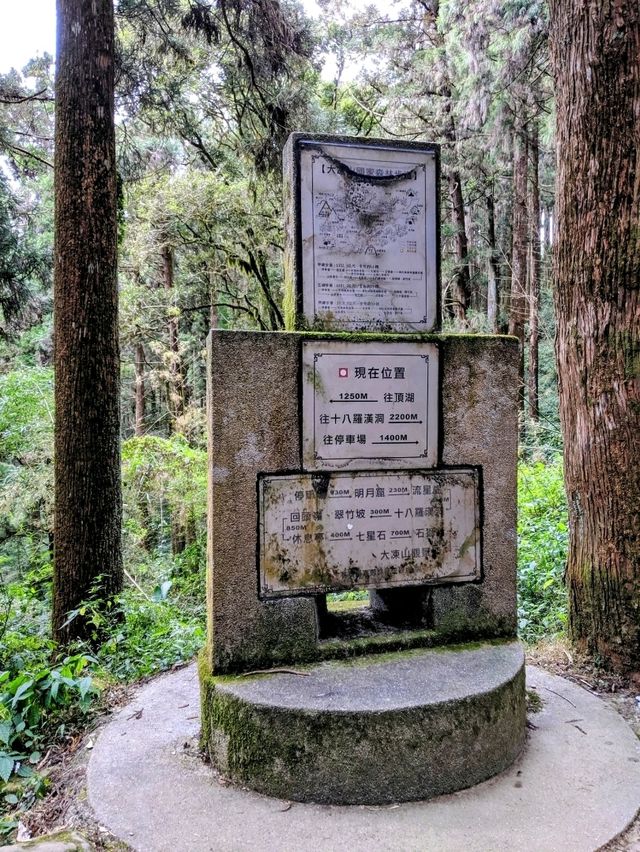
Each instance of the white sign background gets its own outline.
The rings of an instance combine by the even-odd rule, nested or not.
[[[309,470],[325,469],[329,470],[431,467],[437,465],[438,419],[438,349],[433,343],[374,342],[358,343],[334,341],[303,342],[303,468]]]

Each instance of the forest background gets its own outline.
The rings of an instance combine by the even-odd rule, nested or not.
[[[67,657],[52,664],[51,619],[53,452],[52,289],[53,251],[53,59],[45,54],[0,77],[0,671],[0,832],[12,833],[20,817],[46,789],[48,771],[64,743],[114,682],[135,680],[191,658],[204,641],[204,594],[206,465],[204,344],[208,328],[282,329],[282,147],[291,130],[425,140],[442,145],[441,197],[443,320],[445,331],[514,333],[522,341],[521,450],[519,481],[519,622],[521,637],[530,642],[562,633],[566,622],[564,574],[567,530],[553,345],[554,328],[550,255],[554,237],[554,108],[548,53],[548,12],[542,0],[406,0],[380,8],[323,0],[314,19],[296,2],[224,0],[209,5],[193,0],[121,0],[117,5],[117,71],[116,112],[119,188],[119,262],[125,589],[108,614],[89,597],[79,608],[99,641],[72,648]]]

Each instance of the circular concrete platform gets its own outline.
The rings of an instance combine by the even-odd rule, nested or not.
[[[134,849],[143,852],[336,852],[513,852],[592,852],[626,828],[640,804],[640,752],[638,740],[623,719],[602,700],[569,682],[536,669],[527,669],[528,686],[542,698],[543,709],[530,717],[532,726],[524,752],[510,769],[476,787],[429,801],[379,807],[294,804],[230,786],[196,756],[199,721],[198,683],[195,665],[151,681],[103,728],[95,744],[88,769],[88,798],[98,821]]]
[[[516,759],[524,744],[526,715],[523,648],[513,641],[479,645],[413,650],[298,667],[299,674],[283,671],[246,677],[204,677],[203,738],[215,767],[236,783],[279,798],[329,804],[380,804],[427,799],[477,784],[505,769]]]

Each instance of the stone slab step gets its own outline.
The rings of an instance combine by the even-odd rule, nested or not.
[[[337,804],[378,804],[423,799],[471,786],[502,771],[516,759],[524,744],[526,711],[523,649],[517,641],[407,651],[351,660],[326,662],[300,669],[299,673],[275,672],[249,676],[215,677],[204,674],[202,683],[203,739],[215,766],[231,780],[266,794],[297,801]]]

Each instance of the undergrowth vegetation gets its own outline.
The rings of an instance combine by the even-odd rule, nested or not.
[[[18,817],[46,790],[50,759],[103,707],[102,695],[110,685],[132,682],[191,659],[205,641],[203,540],[201,536],[178,555],[160,552],[129,572],[131,579],[106,616],[90,600],[83,604],[98,634],[106,637],[94,653],[81,645],[63,659],[55,659],[50,638],[51,568],[49,564],[8,583],[5,573],[0,576],[0,838],[16,829]]]
[[[88,617],[100,642],[94,650],[78,644],[63,658],[56,658],[50,636],[52,564],[52,370],[30,364],[0,376],[0,839],[12,834],[19,818],[47,788],[47,774],[58,753],[104,704],[102,697],[113,684],[132,682],[191,659],[205,640],[204,552],[205,546],[206,453],[179,436],[131,438],[123,442],[123,468],[125,588],[107,613],[89,598],[79,609]]]
[[[519,467],[518,484],[518,607],[519,632],[522,639],[530,642],[562,632],[566,624],[566,594],[563,578],[568,540],[568,526],[566,500],[563,485],[562,461],[560,455],[549,461],[522,462]]]

